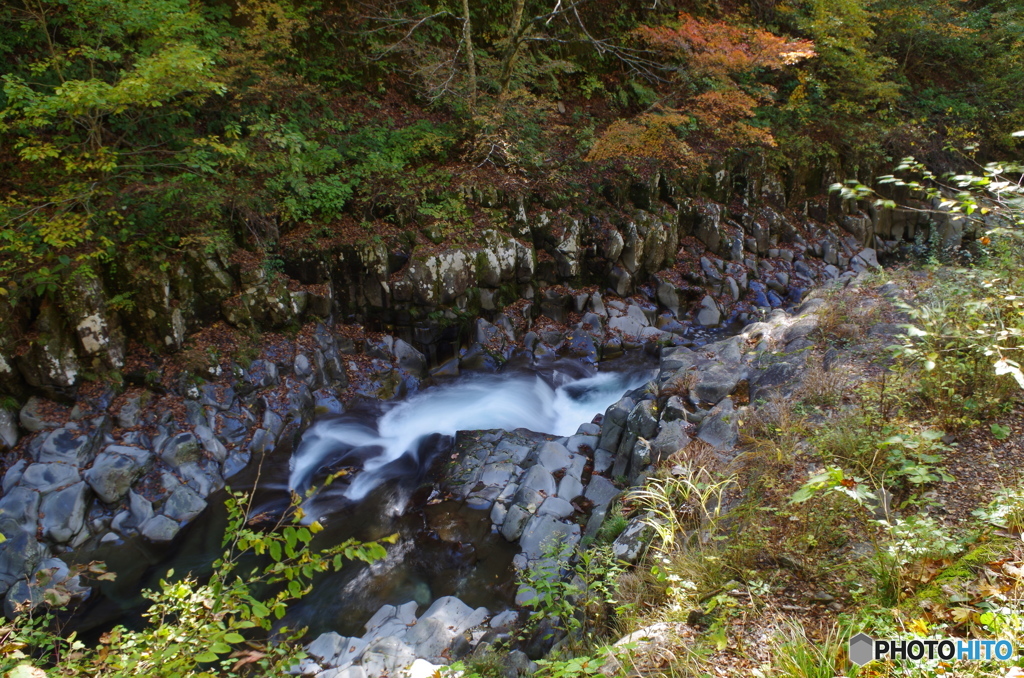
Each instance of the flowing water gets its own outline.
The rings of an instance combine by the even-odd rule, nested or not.
[[[436,496],[431,475],[442,455],[451,452],[456,431],[521,428],[561,436],[571,435],[627,392],[642,385],[656,373],[649,358],[637,354],[602,364],[600,371],[570,360],[509,364],[498,374],[471,374],[427,388],[400,402],[364,402],[343,414],[320,418],[309,427],[291,458],[272,455],[231,479],[233,489],[253,489],[253,514],[279,515],[287,508],[292,491],[307,495],[303,508],[309,520],[318,519],[325,528],[313,546],[324,546],[351,538],[370,540],[397,533],[398,538],[385,559],[371,566],[353,565],[319,580],[313,593],[292,608],[284,621],[291,627],[309,626],[312,636],[326,630],[361,636],[363,623],[384,603],[398,604],[413,600],[424,606],[444,595],[457,595],[472,606],[504,607],[514,598],[515,576],[510,562],[518,549],[491,530],[489,512],[474,510]],[[169,568],[201,574],[219,553],[225,522],[222,493],[211,495],[208,509],[186,528],[170,548],[158,549],[138,539],[88,555],[107,560],[120,577],[116,585],[108,585],[91,616],[98,625],[139,605],[138,589],[153,585]]]

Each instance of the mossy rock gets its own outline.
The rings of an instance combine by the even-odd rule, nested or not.
[[[925,587],[900,605],[901,610],[912,615],[919,614],[922,609],[938,604],[944,606],[949,604],[949,589],[958,590],[972,582],[985,564],[1000,559],[1010,552],[1016,544],[1015,540],[997,537],[989,541],[978,544],[940,573]]]

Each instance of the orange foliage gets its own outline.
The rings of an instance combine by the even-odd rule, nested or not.
[[[656,160],[673,169],[693,168],[699,164],[699,159],[692,149],[680,137],[675,128],[688,124],[689,118],[672,111],[653,113],[645,113],[631,120],[615,120],[595,143],[587,157],[588,161],[599,162],[626,158],[649,159]]]
[[[688,109],[706,128],[715,132],[718,137],[731,143],[775,146],[775,140],[769,131],[746,123],[744,119],[754,118],[757,100],[738,89],[719,91],[707,91],[692,98],[689,102]]]
[[[683,12],[673,27],[641,27],[636,34],[647,44],[669,57],[681,60],[685,66],[679,72],[681,82],[674,108],[643,114],[632,120],[614,122],[596,142],[586,159],[593,161],[637,158],[654,159],[677,168],[696,169],[715,154],[734,147],[757,145],[775,146],[775,141],[770,131],[750,123],[759,105],[771,102],[772,88],[762,85],[742,85],[737,80],[763,69],[776,70],[814,56],[813,42],[805,40],[788,40],[764,30],[696,18]],[[688,143],[679,133],[694,130],[693,121],[701,133]]]
[[[729,80],[732,75],[753,71],[760,68],[777,69],[800,62],[815,55],[813,42],[806,40],[791,41],[761,29],[737,26],[718,21],[703,20],[681,12],[678,27],[642,27],[637,30],[638,36],[652,47],[669,55],[683,58],[691,71],[721,81]]]

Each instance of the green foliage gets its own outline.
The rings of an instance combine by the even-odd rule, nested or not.
[[[980,508],[973,512],[974,516],[1014,534],[1019,534],[1024,531],[1024,488],[1016,487],[1010,487],[998,491],[991,501],[986,507]]]
[[[321,550],[313,547],[314,535],[322,529],[318,522],[302,525],[302,511],[296,506],[272,531],[258,531],[247,525],[248,503],[246,496],[235,492],[227,501],[228,523],[223,542],[224,555],[213,564],[213,573],[205,584],[190,575],[175,580],[171,571],[160,582],[159,590],[143,592],[152,604],[144,615],[148,624],[138,631],[119,626],[103,636],[98,647],[88,647],[74,635],[64,638],[50,630],[51,616],[20,616],[9,629],[6,653],[0,656],[0,672],[31,665],[47,671],[46,675],[133,676],[213,676],[281,675],[304,656],[291,644],[302,636],[303,631],[277,626],[289,603],[306,595],[316,574],[340,568],[345,561],[357,560],[369,563],[386,555],[384,547],[378,542],[361,543],[351,540]],[[57,589],[45,598],[58,607],[63,601]],[[263,564],[251,567],[252,556],[262,556]]]
[[[892,348],[903,370],[914,371],[917,393],[926,405],[938,412],[941,425],[959,429],[990,418],[1002,410],[1011,394],[1024,388],[1024,376],[1019,359],[1024,343],[1024,300],[1020,296],[1022,253],[1021,243],[1023,218],[1021,178],[1024,168],[1011,163],[990,163],[981,174],[968,173],[939,176],[912,158],[904,158],[894,174],[878,178],[879,185],[891,185],[931,201],[935,207],[927,211],[936,216],[931,233],[936,238],[940,224],[957,219],[980,230],[977,255],[964,254],[976,261],[974,266],[940,273],[940,279],[918,298],[914,305],[901,305],[912,322],[907,326],[905,342]],[[831,187],[846,199],[873,200],[875,208],[894,209],[896,204],[860,182],[851,180]]]
[[[628,526],[628,519],[622,512],[621,507],[616,503],[609,509],[608,514],[601,526],[597,535],[597,541],[608,544],[612,543]]]
[[[568,554],[563,544],[548,544],[544,557],[534,562],[520,577],[520,584],[528,588],[533,596],[524,604],[533,610],[527,620],[527,627],[534,627],[543,620],[554,620],[569,632],[570,641],[578,646],[581,639],[586,639],[597,632],[601,623],[606,619],[608,606],[616,605],[617,579],[625,570],[625,565],[616,559],[609,545],[592,546],[579,552],[575,566],[567,569],[563,564]]]
[[[566,660],[538,660],[539,670],[537,675],[552,678],[577,678],[583,676],[589,676],[602,675],[600,670],[607,660],[600,652],[594,656],[589,655],[573,657]]]

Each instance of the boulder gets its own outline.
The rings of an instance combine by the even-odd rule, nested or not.
[[[531,456],[536,464],[553,473],[568,468],[572,463],[574,457],[565,446],[555,442],[546,442],[537,447]]]
[[[653,518],[649,516],[633,518],[612,544],[612,552],[615,557],[630,563],[636,563],[653,536],[653,531],[648,522]]]
[[[717,403],[734,392],[740,380],[745,377],[744,370],[728,367],[720,363],[714,363],[697,372],[697,378],[692,391],[700,401],[713,404]]]
[[[738,417],[731,399],[725,398],[709,412],[701,421],[697,429],[696,437],[708,443],[720,451],[728,451],[733,449],[739,440]]]
[[[520,539],[520,546],[523,554],[528,561],[536,560],[553,552],[567,556],[579,541],[581,536],[581,531],[579,525],[565,523],[550,515],[538,515],[530,520]]]
[[[109,504],[117,503],[125,496],[132,484],[152,466],[153,455],[150,451],[133,447],[111,445],[98,455],[92,465],[84,474],[85,480],[102,501]]]
[[[721,320],[721,311],[715,299],[709,295],[706,295],[701,302],[700,309],[697,314],[697,323],[703,326],[717,326]]]
[[[32,534],[36,534],[40,503],[40,493],[24,486],[16,486],[0,499],[0,533],[9,540],[18,533],[23,531]]]
[[[91,460],[102,437],[102,431],[95,431],[85,432],[75,423],[70,423],[63,427],[56,429],[47,435],[40,449],[37,460],[44,463],[49,462],[58,462],[78,466],[83,466]]]
[[[652,453],[652,463],[657,463],[683,449],[690,443],[691,439],[687,433],[691,427],[681,418],[667,421],[663,420],[658,435],[651,443]]]
[[[186,485],[181,485],[174,490],[161,509],[162,513],[176,522],[183,523],[189,522],[206,508],[207,502],[197,493]]]
[[[0,408],[0,455],[15,447],[19,439],[16,421],[14,413],[6,409]]]
[[[82,530],[85,524],[85,514],[92,494],[86,482],[79,482],[66,488],[46,494],[40,502],[40,527],[44,537],[55,543],[61,544],[69,541]]]
[[[181,432],[166,441],[160,453],[162,459],[168,464],[173,467],[198,460],[200,456],[200,445],[196,435],[191,432]]]
[[[176,535],[180,529],[179,523],[164,515],[155,515],[144,523],[139,530],[140,534],[150,541],[158,543],[171,541]]]

